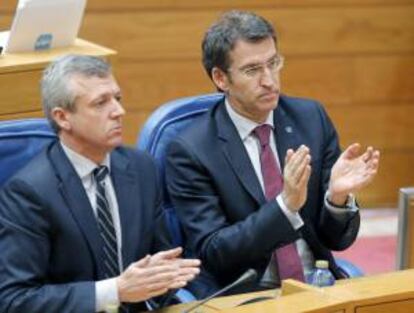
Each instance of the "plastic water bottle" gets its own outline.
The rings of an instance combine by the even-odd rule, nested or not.
[[[328,261],[322,260],[317,260],[315,264],[316,268],[313,274],[312,273],[311,283],[312,285],[320,287],[331,286],[335,284],[335,279],[329,269],[329,265]]]

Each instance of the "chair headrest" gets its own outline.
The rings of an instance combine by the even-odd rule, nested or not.
[[[1,187],[11,176],[25,165],[30,160],[36,155],[49,143],[56,138],[56,135],[49,125],[46,119],[19,119],[21,120],[0,121],[0,185]]]
[[[159,169],[161,186],[165,186],[165,159],[166,149],[172,139],[176,137],[178,133],[190,125],[196,118],[205,113],[216,103],[223,99],[224,95],[221,93],[215,93],[183,98],[165,103],[153,112],[143,127],[137,141],[136,148],[139,150],[144,150],[150,153],[154,158]],[[168,193],[164,191],[165,199],[165,205],[169,205]]]

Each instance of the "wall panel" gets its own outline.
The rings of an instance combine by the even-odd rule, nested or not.
[[[364,145],[372,145],[381,150],[388,151],[411,151],[414,155],[414,128],[410,126],[413,124],[414,108],[414,102],[412,103],[402,103],[396,104],[392,107],[385,105],[380,105],[374,108],[361,104],[358,108],[346,107],[333,107],[327,109],[340,135],[342,146],[344,147],[354,142],[359,142]],[[391,119],[392,123],[388,123]]]
[[[261,9],[256,11],[275,23],[280,34],[282,51],[286,54],[301,55],[317,55],[367,53],[413,52],[414,32],[414,6],[381,7],[320,8],[306,9],[289,8],[277,9]],[[178,60],[191,58],[198,59],[200,52],[200,44],[204,31],[218,15],[218,11],[200,10],[195,10],[190,14],[186,11],[145,11],[133,10],[119,13],[95,12],[88,14],[83,23],[82,34],[87,39],[92,39],[104,45],[109,45],[120,52],[120,57],[129,59],[150,60],[169,59]]]
[[[204,1],[200,0],[159,0],[155,1],[151,0],[142,0],[138,1],[124,0],[112,1],[114,0],[88,0],[88,8],[92,10],[128,9],[155,10],[160,10],[160,9],[172,11],[181,10],[185,10],[206,9],[211,10],[240,8],[254,10],[261,8],[274,7],[278,8],[285,7],[303,8],[316,7],[346,7],[351,5],[360,7],[364,6],[381,5],[414,4],[412,0],[365,0],[362,2],[358,0],[297,0],[293,1],[289,0],[233,0],[229,1],[215,0]]]
[[[24,112],[22,111],[17,113],[7,114],[1,114],[0,116],[0,120],[8,120],[25,118],[29,118],[44,117],[43,111],[39,110],[35,110],[37,111],[30,111]]]
[[[25,112],[33,109],[34,104],[40,108],[40,92],[39,85],[34,85],[33,81],[40,81],[41,75],[39,71],[24,71],[26,72],[0,74],[0,84],[3,90],[8,90],[9,92],[5,94],[0,98],[1,112],[7,114],[15,113],[18,107],[19,112]],[[29,98],[33,100],[30,104],[22,100],[25,100]]]
[[[115,10],[119,11],[126,10],[167,10],[172,11],[183,10],[206,9],[213,10],[238,8],[254,10],[265,7],[293,7],[298,8],[321,7],[338,7],[357,6],[359,7],[381,5],[390,6],[401,4],[413,4],[413,0],[365,0],[362,2],[359,0],[297,0],[293,1],[289,0],[233,0],[229,1],[215,0],[204,1],[200,0],[141,0],[137,1],[131,0],[87,0],[87,7],[89,11],[104,11]],[[0,13],[6,12],[10,12],[14,10],[18,1],[16,0],[3,0],[0,9]]]
[[[381,205],[388,207],[396,207],[396,202],[395,195],[398,194],[400,186],[414,186],[413,172],[414,156],[414,151],[412,150],[404,151],[386,150],[382,152],[380,169],[378,175],[372,185],[363,190],[358,196],[361,200],[361,207],[369,207]]]
[[[408,101],[414,102],[414,55],[381,54],[379,55],[370,55],[318,57],[287,57],[286,66],[282,73],[284,90],[289,93],[321,100],[326,105],[340,105],[355,106],[362,102],[370,104],[374,107],[379,104],[390,104],[395,102]]]

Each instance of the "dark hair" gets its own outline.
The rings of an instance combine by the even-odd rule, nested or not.
[[[238,40],[243,40],[249,42],[257,42],[271,37],[277,45],[277,40],[275,31],[272,25],[262,17],[250,12],[233,10],[222,15],[206,32],[202,44],[202,59],[205,70],[211,79],[212,77],[212,68],[217,67],[226,73],[230,65],[229,53],[234,47]]]

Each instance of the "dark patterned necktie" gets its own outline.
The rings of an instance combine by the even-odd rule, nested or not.
[[[118,248],[116,232],[108,200],[106,196],[105,185],[104,181],[109,172],[108,168],[105,166],[98,166],[93,172],[96,184],[96,196],[97,218],[98,227],[103,244],[103,252],[104,274],[105,278],[111,278],[119,275],[120,271],[118,255]],[[125,305],[121,303],[118,309],[118,313],[126,313],[130,311],[128,309]]]
[[[271,200],[275,199],[282,190],[283,188],[283,178],[280,170],[277,164],[276,159],[269,143],[270,139],[270,133],[273,128],[269,125],[260,125],[252,131],[259,140],[261,146],[260,159],[266,199]],[[296,245],[295,243],[291,243],[279,248],[275,250],[274,257],[276,258],[279,275],[280,280],[291,278],[302,281],[304,281],[304,276],[301,261],[297,251]]]
[[[96,197],[97,219],[98,226],[103,244],[103,256],[104,272],[105,278],[109,278],[117,276],[120,273],[118,259],[118,249],[116,233],[110,208],[106,195],[104,181],[105,178],[108,174],[108,168],[105,166],[100,166],[93,171],[96,183]]]

